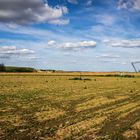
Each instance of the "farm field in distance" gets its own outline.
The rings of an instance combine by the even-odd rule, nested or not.
[[[0,140],[26,140],[30,139],[49,140],[74,140],[72,139],[81,140],[140,140],[140,77],[109,77],[97,76],[90,74],[81,73],[83,80],[73,79],[80,76],[78,73],[71,73],[67,74],[63,73],[59,74],[48,74],[44,73],[22,74],[17,73],[8,74],[4,74],[0,74]]]

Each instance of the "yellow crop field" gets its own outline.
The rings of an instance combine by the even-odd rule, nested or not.
[[[30,139],[45,140],[116,140],[140,140],[140,77],[112,77],[114,76],[107,77],[88,74],[81,73],[82,80],[77,79],[74,77],[79,77],[79,73],[71,74],[45,74],[38,73],[28,74],[4,74],[0,74],[0,140],[26,140]]]

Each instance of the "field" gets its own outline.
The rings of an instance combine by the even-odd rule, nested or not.
[[[27,140],[31,139],[48,140],[70,140],[74,139],[79,140],[140,140],[140,77],[114,77],[92,76],[92,74],[84,76],[82,75],[83,80],[79,80],[75,78],[80,76],[77,74],[67,74],[69,75],[63,74],[21,74],[15,73],[17,74],[0,74],[0,140]]]

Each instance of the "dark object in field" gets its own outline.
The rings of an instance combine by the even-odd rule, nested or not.
[[[85,80],[91,81],[91,79],[89,78],[83,78],[79,77],[75,77],[73,78],[69,78],[69,80],[82,80],[87,81]]]
[[[85,86],[84,89],[87,89],[87,86]]]
[[[91,81],[91,79],[89,78],[85,78],[82,80],[86,80]]]

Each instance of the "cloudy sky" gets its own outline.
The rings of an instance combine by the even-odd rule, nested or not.
[[[76,70],[91,71],[133,71],[131,64],[131,62],[140,61],[140,0],[0,0],[0,63],[4,63],[5,65],[18,66],[27,66],[44,69]],[[140,68],[139,64],[136,66]]]

